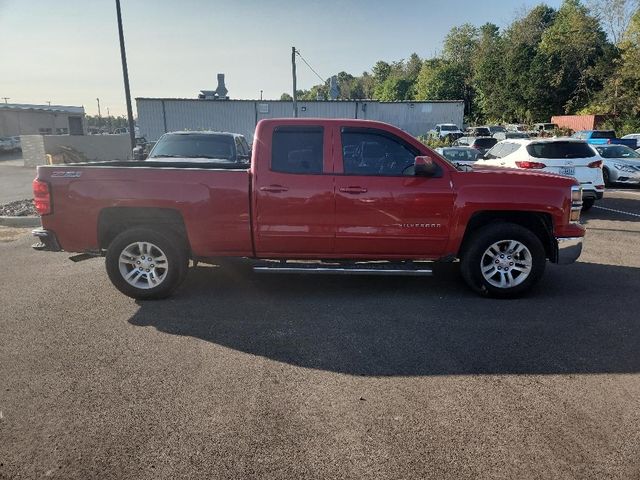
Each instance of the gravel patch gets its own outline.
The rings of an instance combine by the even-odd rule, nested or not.
[[[37,216],[38,214],[33,203],[33,200],[29,199],[20,200],[8,203],[0,206],[0,216],[24,217],[27,216]]]

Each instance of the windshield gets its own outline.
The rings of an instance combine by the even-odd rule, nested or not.
[[[457,126],[453,125],[441,125],[441,131],[454,131],[458,130]]]
[[[492,132],[490,133],[506,132],[506,128],[502,126],[496,125],[497,126],[493,126],[489,127],[489,130]]]
[[[200,134],[169,134],[164,136],[159,140],[148,158],[202,158],[235,161],[235,154],[234,141],[232,135]]]
[[[620,145],[613,145],[615,146],[603,147],[598,147],[596,148],[602,157],[607,158],[631,158],[635,159],[640,158],[640,154],[634,150],[626,146]]]

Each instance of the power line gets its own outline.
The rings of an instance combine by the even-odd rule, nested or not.
[[[323,83],[323,84],[326,83],[326,79],[323,79],[316,71],[307,61],[301,54],[299,50],[295,50],[296,53],[309,68]]]

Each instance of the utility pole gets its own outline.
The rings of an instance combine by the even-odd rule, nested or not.
[[[263,98],[263,90],[260,90],[260,99],[262,102]]]
[[[101,122],[102,124],[101,117],[100,102],[99,98],[96,98],[98,109],[98,129],[102,128],[101,127]]]
[[[131,148],[131,149],[135,148],[135,129],[132,110],[127,63],[122,21],[121,14],[120,0],[116,0],[116,6],[119,35],[124,84],[126,101]]]
[[[295,57],[296,55],[296,51],[295,47],[292,47],[292,68],[293,90],[293,114],[294,118],[298,118],[297,101],[297,91],[296,93],[297,88],[296,67],[296,61]]]
[[[49,99],[47,102],[48,106],[52,105],[51,104],[51,102]]]
[[[6,105],[8,103],[8,99],[12,98],[10,97],[2,97],[2,100],[3,98]]]

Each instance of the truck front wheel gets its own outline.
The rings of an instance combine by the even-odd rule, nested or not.
[[[475,291],[485,296],[502,297],[515,297],[530,289],[541,277],[544,271],[546,263],[546,257],[544,248],[539,238],[531,231],[519,225],[511,223],[496,223],[484,227],[477,231],[468,240],[461,256],[461,273],[467,284]]]
[[[115,287],[121,292],[130,297],[143,300],[164,298],[170,295],[185,278],[188,266],[188,258],[185,250],[173,235],[148,228],[132,228],[121,233],[112,241],[107,250],[106,259],[106,267],[109,278]]]

